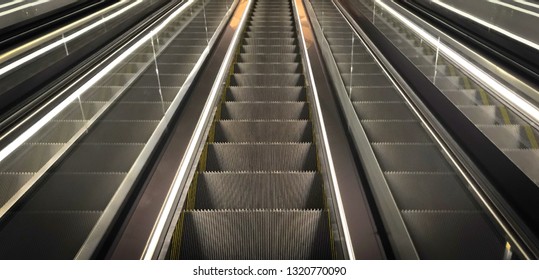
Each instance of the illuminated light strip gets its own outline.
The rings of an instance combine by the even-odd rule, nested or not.
[[[380,0],[376,0],[377,4],[382,7],[407,26],[413,30],[432,45],[439,49],[446,57],[448,57],[462,68],[467,70],[470,74],[477,78],[492,89],[501,97],[529,116],[535,123],[539,123],[539,110],[524,99],[510,90],[498,81],[467,60],[459,54],[441,42],[436,38],[387,5]],[[432,1],[437,3],[437,0]]]
[[[163,23],[158,26],[130,47],[94,76],[48,113],[19,136],[12,142],[0,151],[0,163],[26,141],[37,133],[42,128],[74,101],[78,100],[79,97],[126,59],[130,55],[141,46],[148,41],[160,31],[178,15],[186,9],[186,7],[193,3],[196,0],[190,0],[167,18]],[[141,2],[141,0],[136,2]]]
[[[514,34],[498,26],[492,24],[486,21],[480,19],[472,15],[461,10],[455,8],[449,5],[438,0],[432,0],[431,2],[441,6],[456,13],[460,15],[476,22],[489,28],[505,35],[515,40],[534,48],[539,50],[539,44],[535,43],[520,36]],[[376,0],[378,4],[381,3],[380,0]]]
[[[39,0],[35,2],[34,2],[19,6],[15,8],[2,12],[0,12],[0,16],[4,16],[24,9],[27,8],[39,5],[51,1],[49,0]]]
[[[25,0],[15,0],[4,4],[0,4],[0,9],[3,8],[14,5],[18,3],[20,3],[24,1]]]
[[[183,179],[188,175],[188,168],[190,168],[190,159],[194,157],[197,147],[197,142],[203,135],[209,118],[214,107],[212,102],[206,102],[201,115],[198,121],[194,132],[190,140],[185,154],[181,162],[175,178],[172,187],[167,196],[166,201],[161,210],[159,216],[157,223],[152,230],[151,238],[146,244],[142,259],[147,260],[151,260],[154,255],[170,214],[174,208],[176,197],[182,186]],[[230,70],[230,66],[223,63],[220,68],[209,95],[208,100],[212,101],[216,99],[216,95],[220,94],[221,83],[219,82]],[[246,0],[248,2],[235,33],[229,46],[236,46],[239,40],[247,18],[254,0]],[[231,57],[235,55],[236,47],[229,47],[223,61],[227,61],[232,62]],[[233,15],[231,21],[235,20]],[[209,46],[206,48],[209,50]]]
[[[523,0],[513,0],[513,1],[521,4],[530,6],[536,8],[538,8],[539,10],[539,5],[534,3],[531,3],[527,1]]]
[[[325,148],[330,170],[331,179],[334,191],[340,218],[341,218],[342,226],[348,254],[351,260],[355,260],[355,254],[352,242],[344,208],[334,165],[330,163],[333,162],[331,151],[329,147],[329,142],[326,128],[318,95],[316,84],[312,79],[314,79],[314,75],[312,71],[311,63],[308,54],[307,44],[304,36],[302,20],[298,11],[296,14],[296,20],[300,27],[300,31],[303,49],[305,55],[306,67],[309,71],[309,75],[311,78],[311,83],[310,83],[313,93],[316,109],[319,114],[317,114],[323,141]],[[297,2],[302,0],[297,0],[293,2],[297,12]]]
[[[0,69],[0,76],[5,74],[10,71],[32,60],[37,57],[42,55],[57,47],[70,41],[98,26],[124,13],[131,9],[133,7],[142,3],[144,0],[137,0],[131,4],[104,18],[72,34],[46,46],[16,61],[5,66]],[[0,162],[2,159],[0,155]]]
[[[516,11],[530,15],[535,17],[539,17],[539,14],[514,5],[510,4],[497,0],[489,0],[487,1],[501,6],[503,6],[509,8]]]

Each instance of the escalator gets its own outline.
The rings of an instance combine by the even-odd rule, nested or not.
[[[387,14],[380,17],[377,26],[384,34],[410,58],[413,62],[441,91],[480,130],[512,161],[535,183],[539,185],[539,166],[533,163],[539,159],[539,132],[530,123],[511,108],[499,100],[486,89],[452,64],[448,59],[442,56],[436,58],[436,50],[432,47],[421,42],[421,38],[405,28]],[[358,7],[364,14],[372,14],[372,3],[367,1]]]
[[[333,258],[329,218],[318,160],[311,117],[312,108],[306,93],[306,84],[302,59],[300,54],[295,20],[290,0],[258,0],[254,4],[224,91],[198,165],[198,170],[190,186],[186,204],[174,231],[168,257],[172,259],[329,259]]]
[[[381,183],[372,185],[388,229],[393,248],[398,258],[445,259],[501,259],[504,254],[504,239],[485,211],[475,200],[466,182],[444,152],[437,144],[425,124],[395,86],[363,43],[331,1],[312,0],[311,3],[332,55],[329,59],[335,67],[339,76],[334,82],[347,92],[345,103],[353,108],[358,122],[355,128],[363,131],[369,144],[362,155],[364,164],[374,166],[379,172],[372,172],[369,178],[379,178]],[[409,45],[405,50],[416,51],[416,47]],[[451,79],[444,78],[444,82],[450,83]],[[459,94],[464,95],[471,93],[465,92]]]
[[[102,80],[68,105],[51,119],[45,126],[0,163],[0,202],[4,211],[7,202],[17,200],[2,217],[0,224],[0,259],[70,259],[79,257],[90,258],[98,249],[95,239],[101,239],[109,227],[133,184],[133,180],[138,175],[136,171],[145,160],[143,156],[168,112],[172,105],[181,101],[184,84],[206,48],[231,7],[229,2],[223,0],[191,1],[185,12],[178,15],[160,32],[143,44]]]

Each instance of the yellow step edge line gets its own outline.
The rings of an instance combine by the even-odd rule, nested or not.
[[[529,139],[531,148],[536,149],[538,149],[539,147],[539,145],[535,135],[531,127],[532,126],[526,125],[525,124],[524,129],[528,138]]]
[[[506,107],[502,105],[498,107],[502,116],[504,123],[507,125],[511,124],[511,122],[510,118],[509,113]]]

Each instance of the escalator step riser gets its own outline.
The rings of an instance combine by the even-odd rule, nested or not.
[[[298,63],[237,63],[234,67],[235,74],[236,73],[255,74],[259,74],[263,73],[272,74],[296,73],[298,74],[302,73],[302,66]]]
[[[248,25],[248,26],[253,27],[288,27],[295,28],[293,21],[273,21],[269,20],[265,21],[250,22]]]
[[[227,89],[227,101],[269,101],[279,101],[283,102],[288,101],[305,101],[306,97],[305,88],[303,87],[235,87],[231,87]]]
[[[284,120],[305,119],[309,119],[309,114],[308,105],[304,102],[276,103],[260,103],[238,102],[227,102],[222,106],[221,117],[223,119],[256,120]]]
[[[293,45],[297,44],[296,38],[285,38],[273,39],[253,38],[244,38],[243,40],[243,44],[246,45],[274,45],[278,46],[285,45]]]
[[[274,53],[285,54],[296,54],[298,51],[298,47],[295,45],[272,46],[253,45],[245,45],[241,47],[241,53],[268,54]]]
[[[204,173],[199,175],[197,181],[196,199],[195,208],[198,209],[319,209],[323,208],[323,197],[321,181],[318,175],[314,173]]]
[[[315,171],[317,167],[316,164],[316,154],[314,145],[307,143],[283,144],[232,144],[216,143],[214,144],[208,144],[207,150],[206,170],[211,171]]]
[[[237,62],[256,63],[297,63],[301,62],[299,55],[295,54],[265,54],[267,55],[261,54],[239,54]]]
[[[266,16],[274,18],[292,17],[292,14],[289,9],[285,8],[282,8],[278,9],[260,9],[256,10],[256,9],[252,12],[253,17],[262,17]]]
[[[330,252],[329,235],[326,212],[322,211],[193,211],[185,212],[184,223],[185,227],[181,248],[181,259],[327,259],[331,258]]]
[[[230,86],[276,86],[280,87],[287,86],[301,86],[305,85],[304,75],[299,74],[235,74],[231,76],[230,82]]]
[[[273,27],[263,26],[250,26],[246,29],[249,31],[254,32],[292,32],[294,31],[294,27],[292,26],[277,26]]]
[[[295,34],[292,32],[246,32],[244,38],[249,39],[247,38],[267,39],[278,39],[295,38]]]
[[[275,121],[271,122],[259,121],[254,122],[250,121],[221,121],[216,123],[214,141],[217,142],[312,142],[312,130],[311,123],[307,121]]]

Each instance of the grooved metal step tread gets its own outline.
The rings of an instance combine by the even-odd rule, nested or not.
[[[310,121],[236,121],[224,120],[216,123],[214,141],[217,142],[312,142],[312,127]]]
[[[238,56],[237,62],[258,63],[283,63],[281,62],[288,63],[297,63],[301,62],[299,54],[246,54],[240,53]],[[275,39],[270,39],[273,40]]]
[[[276,101],[302,101],[306,100],[306,95],[304,87],[230,87],[227,89],[226,100],[229,101],[269,101],[267,102]]]
[[[304,75],[300,74],[233,74],[230,79],[230,86],[301,86],[305,85]]]
[[[310,173],[203,173],[199,174],[197,180],[196,198],[195,209],[312,209],[323,208],[323,195],[320,175],[314,172]]]
[[[231,102],[225,102],[222,107],[221,116],[222,119],[242,119],[261,120],[284,119],[288,120],[293,119],[308,119],[309,115],[308,104],[305,102],[269,103]]]
[[[243,143],[239,144],[231,143],[214,143],[207,146],[207,151],[206,170],[211,171],[310,171],[316,171],[316,160],[315,145],[308,143],[269,144],[253,144]]]
[[[239,210],[235,211],[184,211],[184,235],[181,242],[181,259],[331,259],[331,254],[329,240],[329,232],[327,224],[327,212],[319,210],[290,210],[254,211]]]
[[[246,73],[255,74],[264,73],[268,74],[287,73],[292,73],[290,74],[298,73],[298,74],[302,72],[302,66],[298,63],[237,63],[234,67],[235,73],[241,73],[248,74]]]

